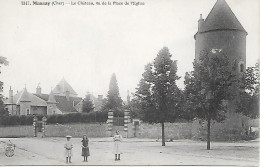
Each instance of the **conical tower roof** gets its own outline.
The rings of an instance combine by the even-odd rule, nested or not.
[[[217,1],[209,14],[205,20],[204,23],[201,28],[200,32],[205,32],[215,30],[238,30],[243,31],[247,33],[232,11],[230,7],[228,5],[225,0],[217,0]]]
[[[58,95],[65,95],[67,90],[68,92],[69,90],[69,94],[75,96],[77,96],[77,94],[70,85],[63,77],[62,79],[56,86],[53,90],[53,94]]]
[[[47,102],[50,103],[57,103],[57,101],[56,101],[52,90],[50,94]]]
[[[31,100],[30,101],[29,93],[28,93],[26,88],[24,88],[18,101],[19,102],[30,102]]]

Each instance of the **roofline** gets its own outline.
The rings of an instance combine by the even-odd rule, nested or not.
[[[227,5],[227,6],[230,10],[231,12],[235,17],[238,22],[245,32],[247,33],[243,26],[242,25],[233,11],[229,5],[226,1],[227,0],[221,0],[224,1]],[[207,21],[210,14],[211,14],[214,8],[220,0],[217,0],[212,8],[207,16],[204,20],[205,23],[206,21],[206,19]]]
[[[213,30],[204,31],[200,32],[196,32],[195,36],[194,34],[194,38],[196,41],[196,35],[202,33],[206,33],[216,31],[239,31],[245,33],[247,36],[248,34],[246,31],[238,29],[215,29]]]
[[[47,104],[58,104],[58,102],[54,102],[46,101]]]

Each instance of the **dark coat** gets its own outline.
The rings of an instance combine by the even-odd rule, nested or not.
[[[90,154],[88,144],[88,138],[87,140],[83,140],[81,141],[82,143],[82,156],[90,156]]]

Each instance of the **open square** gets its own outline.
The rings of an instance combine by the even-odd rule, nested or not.
[[[83,162],[83,158],[81,155],[81,138],[71,138],[74,146],[73,151],[72,163],[68,165],[207,165],[230,165],[234,166],[238,165],[245,166],[258,166],[259,162],[258,160],[259,154],[259,141],[257,140],[246,142],[212,142],[212,150],[206,150],[206,142],[187,140],[175,140],[172,142],[167,142],[165,147],[161,147],[161,142],[154,139],[124,139],[121,146],[123,153],[120,161],[115,161],[112,151],[113,145],[112,138],[90,138],[89,146],[90,150],[90,157],[88,158],[88,162]],[[0,154],[1,160],[0,165],[66,165],[65,160],[63,147],[65,142],[65,138],[14,138],[10,140],[16,145],[15,153],[13,157],[6,157],[4,154],[4,145],[9,139],[5,138],[0,138]]]

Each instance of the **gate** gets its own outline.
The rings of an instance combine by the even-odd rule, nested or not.
[[[34,117],[33,120],[34,133],[34,137],[39,137],[37,136],[41,137],[45,136],[45,127],[47,119],[48,118],[44,117],[43,116],[42,121],[38,121],[38,118],[36,117]]]
[[[42,121],[38,121],[36,124],[36,128],[37,132],[42,132],[42,129],[43,125]]]
[[[113,125],[116,126],[124,126],[124,117],[114,117],[113,120]]]

